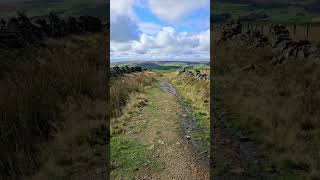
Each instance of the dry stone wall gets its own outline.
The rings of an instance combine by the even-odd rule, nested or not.
[[[200,74],[202,73],[198,70],[195,70],[195,72],[191,71],[186,68],[180,68],[182,69],[178,69],[179,75],[183,75],[181,74],[185,75],[195,78],[198,80],[208,80],[210,79],[209,75],[205,74]]]
[[[147,70],[140,67],[128,67],[130,66],[121,67],[115,66],[110,69],[110,76],[113,78],[115,78],[123,76],[123,75],[137,72],[142,72]]]
[[[249,48],[266,47],[271,47],[274,54],[274,56],[271,62],[273,64],[279,64],[284,63],[291,59],[295,59],[312,61],[320,64],[320,48],[310,42],[306,40],[295,41],[290,38],[289,32],[284,25],[275,25],[271,26],[270,31],[271,36],[267,37],[262,33],[258,30],[247,30],[246,32],[242,32],[242,26],[240,23],[226,24],[224,28],[217,43],[221,43],[223,41],[236,41],[240,43],[240,44]]]
[[[81,34],[90,32],[91,33],[102,31],[103,27],[102,22],[99,18],[90,16],[70,17],[62,19],[57,16],[53,14],[49,14],[47,18],[43,18],[33,21],[24,14],[22,13],[18,13],[17,17],[13,17],[7,20],[3,19],[0,19],[0,50],[5,49],[9,50],[22,48],[28,46],[26,45],[35,44],[47,38],[61,38],[67,35],[72,34]]]

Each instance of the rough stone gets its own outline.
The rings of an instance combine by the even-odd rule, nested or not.
[[[274,55],[271,61],[273,65],[284,63],[291,59],[295,59],[312,61],[319,62],[320,56],[320,49],[314,45],[313,45],[308,41],[295,41],[290,39],[289,32],[285,25],[275,25],[271,26],[270,31],[270,37],[268,38],[260,32],[256,30],[249,30],[245,32],[241,32],[240,27],[242,26],[237,23],[232,25],[228,24],[224,27],[226,27],[222,33],[218,43],[222,41],[235,41],[240,42],[240,44],[244,46],[249,48],[266,47],[271,47],[272,51]]]
[[[195,73],[191,71],[190,72],[187,68],[183,67],[184,68],[181,68],[177,70],[180,76],[181,75],[183,74],[187,76],[193,77],[198,80],[208,80],[210,79],[209,75],[205,74],[200,74],[202,73],[198,70],[195,70]]]
[[[17,17],[13,17],[6,21],[3,19],[0,20],[0,48],[10,50],[22,48],[32,44],[36,44],[43,40],[47,38],[61,38],[67,35],[72,34],[77,34],[90,32],[91,33],[98,32],[102,30],[102,24],[100,19],[95,17],[87,16],[82,16],[78,18],[73,17],[69,17],[65,19],[61,19],[56,15],[51,12],[48,16],[48,21],[44,18],[40,18],[32,22],[31,19],[22,13],[18,13]]]
[[[121,67],[115,66],[110,69],[110,76],[114,78],[122,76],[125,74],[128,74],[138,72],[142,72],[146,70],[147,69],[144,69],[140,67],[128,67],[130,66]]]

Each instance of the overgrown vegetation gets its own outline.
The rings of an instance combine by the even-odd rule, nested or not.
[[[1,75],[0,82],[1,86],[0,91],[1,95],[0,108],[1,112],[0,133],[1,150],[0,155],[0,179],[16,179],[37,174],[33,179],[71,179],[75,173],[80,175],[84,173],[90,174],[89,169],[106,167],[103,159],[106,155],[100,150],[105,149],[107,132],[106,119],[106,98],[107,89],[105,49],[107,49],[104,36],[100,34],[82,36],[71,36],[61,40],[48,40],[43,47],[35,47],[19,52],[0,52],[1,58],[0,71]],[[96,152],[100,152],[99,161],[90,164],[85,164],[94,160]],[[99,176],[106,176],[102,171]],[[87,160],[83,158],[93,158]]]
[[[259,150],[269,161],[271,166],[275,167],[280,172],[280,179],[284,179],[292,177],[303,179],[316,179],[320,177],[320,158],[319,154],[320,146],[319,142],[320,93],[319,95],[320,84],[318,80],[320,77],[320,68],[318,64],[309,63],[304,61],[293,60],[281,65],[272,66],[270,62],[272,54],[269,49],[255,49],[250,50],[235,44],[225,43],[218,46],[214,44],[215,53],[213,82],[214,80],[213,92],[217,103],[222,106],[225,113],[225,118],[234,128],[239,129],[247,134],[251,139],[256,140],[259,145]],[[243,67],[254,64],[256,68],[248,71],[244,71]]]
[[[133,75],[129,75],[118,79],[113,80],[110,82],[111,108],[111,116],[115,118],[116,117],[118,117],[122,115],[122,109],[127,103],[131,94],[143,91],[143,90],[145,86],[149,86],[153,84],[155,80],[155,74],[146,72],[144,73],[137,73]]]

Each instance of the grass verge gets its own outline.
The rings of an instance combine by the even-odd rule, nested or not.
[[[139,172],[145,168],[156,170],[159,164],[153,159],[153,152],[149,150],[142,144],[129,135],[126,134],[128,124],[133,116],[137,116],[140,111],[148,102],[144,93],[146,89],[153,86],[157,77],[157,74],[152,72],[145,72],[141,73],[137,73],[132,75],[125,76],[119,79],[116,79],[111,82],[111,103],[112,107],[111,134],[112,134],[111,141],[111,179],[135,179],[135,177]],[[141,128],[136,126],[133,128]]]
[[[134,174],[134,172],[139,170],[147,166],[154,168],[157,166],[157,163],[153,160],[152,153],[147,150],[145,146],[134,140],[125,136],[116,136],[111,139],[111,158],[112,162],[111,167],[113,169],[110,176],[116,179],[121,179],[125,178],[130,179],[134,179],[134,176],[129,174]]]

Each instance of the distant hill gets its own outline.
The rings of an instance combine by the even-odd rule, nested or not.
[[[0,17],[10,17],[15,16],[17,11],[26,11],[27,15],[31,17],[40,17],[52,12],[61,16],[75,16],[86,15],[99,17],[100,19],[107,20],[109,19],[109,3],[104,0],[89,0],[91,1],[83,0],[25,0],[17,0],[13,1],[9,0],[0,0]]]
[[[214,9],[212,12],[212,21],[219,23],[223,23],[229,21],[233,19],[241,19],[247,22],[257,22],[278,23],[295,24],[320,23],[320,0],[218,0],[212,5]]]
[[[198,62],[180,61],[130,61],[126,62],[119,62],[111,63],[111,67],[118,66],[139,66],[146,69],[161,70],[170,70],[177,69],[183,67],[190,67],[194,69],[200,69],[198,70],[205,69],[209,69],[210,67],[210,66],[209,62]]]
[[[259,5],[263,5],[267,6],[274,5],[274,6],[279,5],[302,5],[307,6],[315,3],[320,2],[320,0],[216,0],[216,2],[232,3],[243,4],[247,4],[249,3]]]

